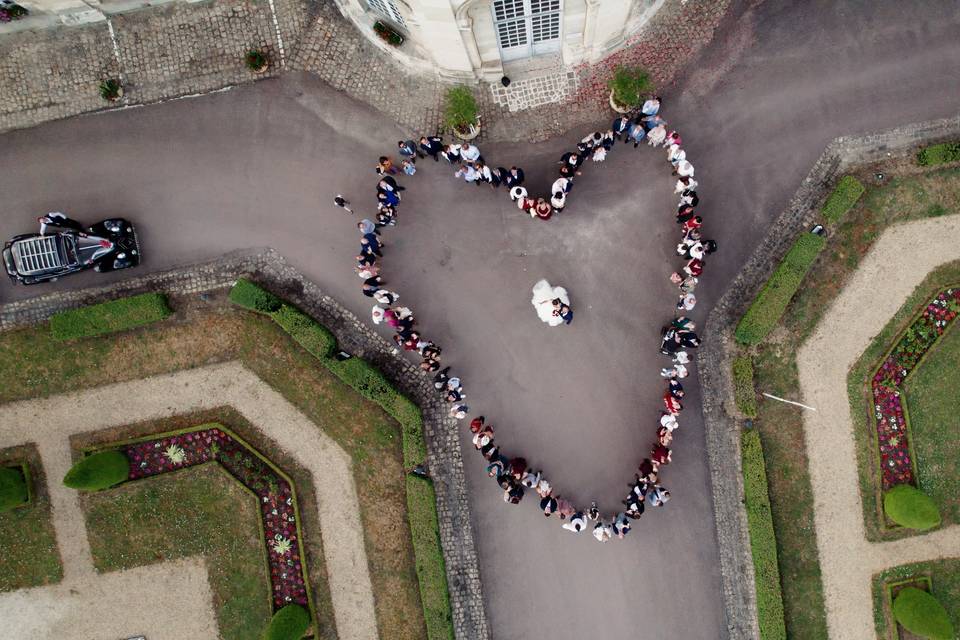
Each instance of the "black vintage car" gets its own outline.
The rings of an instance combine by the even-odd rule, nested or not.
[[[100,273],[133,267],[140,264],[141,257],[137,236],[132,224],[121,218],[106,219],[90,227],[84,228],[77,223],[62,216],[58,219],[48,223],[53,228],[44,233],[18,235],[6,242],[3,249],[3,261],[8,274],[15,283],[30,284],[57,280],[60,276],[92,268]]]

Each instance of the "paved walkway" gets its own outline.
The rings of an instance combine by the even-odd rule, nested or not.
[[[960,557],[960,526],[951,526],[923,535],[887,542],[869,542],[865,537],[857,467],[856,447],[846,387],[847,373],[875,337],[932,269],[956,258],[955,248],[960,242],[960,214],[948,217],[918,221],[890,227],[878,240],[797,355],[799,379],[804,402],[818,409],[804,412],[804,433],[815,508],[815,523],[830,637],[835,640],[873,640],[875,636],[871,576],[889,567],[943,557]],[[897,278],[889,278],[891,265],[896,265]]]
[[[54,524],[64,566],[64,581],[59,585],[0,595],[0,617],[25,631],[10,637],[53,638],[64,624],[107,630],[80,637],[108,637],[140,632],[152,638],[195,638],[205,640],[216,635],[216,622],[212,615],[212,599],[202,563],[180,563],[120,572],[120,578],[95,573],[77,493],[59,482],[71,465],[69,436],[135,422],[197,412],[228,404],[311,473],[315,490],[325,559],[338,636],[347,640],[371,640],[378,637],[373,595],[350,456],[295,407],[239,363],[231,362],[51,397],[0,405],[0,448],[35,442],[48,478]],[[130,595],[124,629],[101,626],[102,606],[90,604],[115,587]],[[103,412],[103,407],[115,404],[115,398],[124,398],[123,416]],[[148,586],[155,584],[174,595],[144,593],[136,581]],[[183,596],[201,604],[179,607]],[[78,597],[59,600],[56,596],[75,592]],[[47,620],[49,624],[34,629],[35,620]],[[16,430],[10,425],[30,425]]]

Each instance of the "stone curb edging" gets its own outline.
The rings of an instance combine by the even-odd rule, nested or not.
[[[215,261],[133,278],[102,287],[54,293],[0,305],[0,331],[45,321],[57,312],[118,297],[159,290],[181,295],[196,294],[229,287],[240,277],[248,277],[298,306],[333,332],[341,348],[376,365],[398,389],[417,403],[423,415],[430,473],[436,490],[438,518],[455,631],[458,640],[487,640],[489,635],[456,421],[448,416],[443,402],[419,368],[394,351],[394,347],[367,327],[354,315],[291,266],[273,249],[232,252]]]
[[[725,408],[733,393],[730,365],[734,349],[733,332],[745,310],[800,231],[810,226],[819,214],[820,206],[842,171],[888,158],[906,155],[921,143],[935,143],[960,136],[959,116],[908,125],[881,132],[855,137],[839,137],[829,143],[783,211],[770,226],[771,230],[750,256],[708,316],[698,357],[706,440],[720,555],[722,589],[727,619],[727,636],[732,640],[759,638],[753,564],[745,509],[740,452],[739,425],[735,414]]]

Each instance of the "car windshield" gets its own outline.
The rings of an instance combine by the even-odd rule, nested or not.
[[[78,263],[78,258],[76,245],[74,237],[73,235],[59,235],[60,243],[59,242],[64,264],[69,265],[74,265]]]

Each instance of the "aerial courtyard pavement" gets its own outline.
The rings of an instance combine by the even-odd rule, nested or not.
[[[465,187],[430,165],[408,183],[400,232],[390,239],[391,275],[440,343],[453,345],[474,405],[484,408],[513,448],[532,453],[581,501],[620,493],[648,432],[635,425],[655,407],[637,405],[660,380],[634,356],[643,344],[652,350],[667,295],[664,238],[654,236],[674,233],[670,187],[648,150],[632,155],[623,149],[579,180],[564,217],[538,227],[482,188]],[[240,247],[272,245],[361,317],[370,313],[346,264],[356,235],[349,218],[327,208],[333,190],[363,203],[373,184],[372,157],[393,149],[399,132],[377,115],[310,80],[291,78],[208,98],[64,122],[6,136],[0,181],[9,197],[0,226],[5,235],[31,228],[37,213],[62,208],[82,219],[119,211],[141,223],[147,244],[145,272],[201,260]],[[857,15],[840,21],[820,7],[767,3],[756,16],[755,45],[709,83],[706,93],[668,92],[666,105],[691,147],[711,228],[721,247],[698,294],[701,310],[710,306],[831,137],[957,113],[956,97],[926,88],[950,85],[945,70],[956,68],[960,46],[942,35],[954,26],[928,4],[903,21]],[[590,539],[577,539],[527,510],[508,510],[478,465],[467,465],[492,627],[496,638],[585,637],[594,633],[633,636],[639,618],[648,638],[714,638],[723,634],[715,546],[700,420],[687,409],[684,454],[669,467],[674,498],[668,508],[641,521],[625,544],[600,548]],[[542,275],[568,286],[581,313],[562,341],[542,330],[529,308],[529,286]],[[517,162],[545,186],[549,168],[570,141],[533,147],[480,145],[495,163]],[[902,55],[906,43],[922,40],[928,46],[923,61]],[[102,282],[92,276],[57,284],[67,289]],[[36,295],[3,283],[0,297]],[[878,13],[902,11],[900,3],[878,4]],[[869,37],[881,28],[896,37]],[[821,46],[809,46],[811,31]]]
[[[45,640],[60,635],[72,638],[127,636],[142,633],[153,640],[206,640],[219,635],[204,561],[196,558],[101,574],[95,571],[77,492],[58,482],[71,466],[70,436],[135,422],[229,406],[284,449],[313,476],[327,572],[339,638],[357,640],[378,638],[374,605],[350,456],[290,403],[238,362],[230,362],[50,397],[0,405],[0,448],[35,442],[48,478],[54,521],[65,576],[60,584],[0,594],[0,617],[10,638]],[[101,410],[119,397],[125,398],[123,416]]]
[[[804,402],[818,409],[804,412],[804,428],[814,502],[814,515],[830,637],[836,640],[863,640],[875,638],[873,601],[871,595],[871,576],[898,565],[960,556],[960,525],[953,525],[925,534],[893,541],[871,542],[866,539],[856,463],[856,447],[846,385],[847,373],[875,337],[932,269],[957,257],[954,249],[960,242],[960,216],[956,215],[895,225],[882,234],[798,354],[797,365]],[[897,278],[888,278],[890,265],[897,265]],[[877,295],[877,286],[882,282],[883,295]]]

